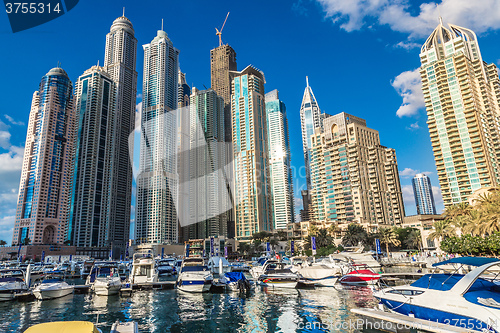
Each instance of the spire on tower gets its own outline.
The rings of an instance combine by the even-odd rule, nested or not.
[[[161,29],[163,32],[163,17],[162,19]]]
[[[308,76],[306,76],[306,87],[309,87]]]
[[[125,17],[125,7],[123,7],[123,13],[122,17]]]

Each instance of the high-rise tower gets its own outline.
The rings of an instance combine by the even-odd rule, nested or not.
[[[265,95],[265,101],[266,105],[268,142],[270,188],[273,228],[276,229],[285,229],[288,223],[294,222],[293,185],[290,160],[291,162],[288,127],[285,104],[279,99],[278,90],[273,90]]]
[[[418,215],[429,215],[436,214],[435,202],[434,201],[431,183],[430,178],[424,174],[417,174],[412,180],[413,189],[414,193],[415,201]]]
[[[498,186],[500,182],[499,166],[500,148],[499,136],[500,112],[499,102],[500,98],[500,82],[496,65],[483,62],[476,35],[473,31],[451,24],[446,28],[441,21],[423,45],[420,52],[422,86],[428,118],[428,125],[442,194],[445,207],[454,204],[465,201],[473,191],[483,187]]]
[[[50,70],[42,79],[38,91],[33,94],[26,141],[12,244],[61,244],[65,242],[68,229],[74,161],[74,145],[77,123],[72,90],[72,84],[65,71],[58,67]]]
[[[178,105],[178,92],[179,52],[168,37],[165,31],[159,30],[156,37],[148,44],[144,45],[143,100],[141,126],[140,167],[137,179],[136,221],[135,232],[136,242],[141,243],[147,242],[156,243],[178,243],[178,228],[176,207],[178,191],[177,157],[178,147],[177,115],[175,111]]]
[[[303,146],[306,174],[306,180],[307,190],[311,191],[310,160],[310,151],[312,147],[311,136],[315,133],[315,129],[322,128],[322,121],[321,112],[311,87],[309,86],[308,77],[306,77],[306,87],[304,92],[300,111],[302,135]],[[304,209],[308,209],[305,206]]]
[[[71,220],[73,245],[83,247],[109,247],[113,241],[111,237],[116,231],[109,228],[118,223],[111,218],[112,204],[117,201],[112,197],[117,195],[113,177],[116,137],[116,85],[109,75],[100,66],[94,66],[82,74],[75,84],[76,102],[76,111],[79,117],[79,124],[76,148],[75,179],[73,194]],[[118,255],[120,251],[112,251]],[[121,221],[121,228],[125,222]],[[122,234],[122,238],[129,235]]]
[[[107,245],[119,248],[124,251],[129,239],[130,229],[131,202],[133,174],[132,165],[132,159],[129,153],[129,139],[130,134],[134,132],[137,88],[137,73],[136,69],[137,47],[137,42],[132,24],[128,18],[121,16],[114,21],[106,38],[106,44],[104,64],[104,69],[115,83],[116,87],[116,114],[114,122],[113,148],[114,150],[112,159],[110,179],[111,185],[111,197],[108,220],[106,228],[106,237]],[[118,256],[118,250],[112,251]]]
[[[234,166],[234,186],[236,237],[240,239],[248,239],[256,232],[272,230],[272,222],[270,214],[270,199],[267,138],[267,122],[264,95],[264,85],[265,81],[264,74],[253,66],[248,66],[243,71],[236,73],[232,83],[233,88],[232,103],[232,131]]]

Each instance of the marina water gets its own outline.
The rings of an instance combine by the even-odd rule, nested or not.
[[[138,321],[139,331],[155,333],[164,332],[312,332],[355,332],[362,331],[355,326],[359,318],[348,310],[357,307],[374,307],[377,303],[372,296],[372,290],[368,287],[348,287],[339,285],[335,288],[297,289],[278,289],[270,290],[256,286],[249,294],[225,293],[213,293],[195,294],[174,290],[154,290],[134,291],[130,297],[117,296],[97,296],[90,294],[74,294],[58,299],[26,302],[18,301],[0,303],[0,332],[22,332],[34,324],[51,321],[62,321],[81,320],[101,323],[97,326],[105,333],[109,332],[114,321]]]

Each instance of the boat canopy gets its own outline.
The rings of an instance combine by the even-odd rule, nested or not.
[[[456,257],[458,258],[453,258],[445,261],[433,264],[432,266],[435,267],[447,264],[462,264],[472,266],[480,266],[491,263],[495,262],[499,262],[500,260],[496,258],[480,257]]]
[[[181,273],[188,272],[201,272],[208,271],[208,267],[206,266],[196,265],[198,266],[184,266],[181,271]]]
[[[80,321],[69,321],[65,322],[54,322],[39,324],[33,326],[27,329],[24,333],[63,333],[67,332],[76,333],[98,333],[100,332],[94,324],[90,322]]]
[[[246,280],[246,278],[243,273],[239,272],[228,272],[223,275],[231,282],[236,282],[239,280]]]

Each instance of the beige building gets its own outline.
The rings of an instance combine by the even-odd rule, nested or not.
[[[441,21],[422,47],[420,55],[421,63],[420,73],[427,112],[429,129],[440,185],[445,207],[454,204],[466,201],[471,193],[482,187],[498,186],[500,179],[498,168],[500,149],[499,139],[500,123],[499,115],[500,83],[497,68],[494,64],[487,64],[482,59],[476,35],[473,31],[451,24],[447,29]]]
[[[444,220],[444,215],[414,215],[404,217],[402,228],[411,227],[420,230],[422,239],[422,247],[424,251],[431,251],[436,250],[440,251],[439,248],[440,244],[440,240],[438,239],[433,240],[428,237],[434,230],[433,226],[436,221]]]
[[[317,129],[312,137],[311,162],[311,181],[312,185],[311,200],[310,222],[337,223],[342,230],[350,223],[358,223],[362,225],[369,231],[375,232],[379,226],[400,225],[403,219],[404,209],[395,150],[380,145],[380,141],[378,131],[367,127],[365,120],[345,113],[342,113],[323,119],[323,130]]]

